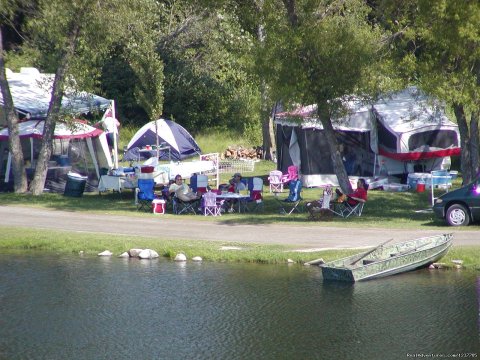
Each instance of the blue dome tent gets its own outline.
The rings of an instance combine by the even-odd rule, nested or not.
[[[136,132],[128,144],[123,160],[130,161],[138,161],[147,159],[158,155],[159,160],[174,160],[179,161],[197,155],[201,155],[201,150],[197,143],[187,130],[180,125],[170,120],[160,119],[158,120],[149,122]],[[157,148],[147,148],[155,145]]]

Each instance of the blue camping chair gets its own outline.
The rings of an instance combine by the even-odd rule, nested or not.
[[[302,213],[303,209],[301,193],[303,185],[300,180],[292,180],[289,184],[289,194],[287,198],[282,200],[275,197],[275,199],[279,202],[280,206],[279,210],[281,214],[289,215],[293,213],[293,212],[297,212]]]
[[[152,201],[157,198],[154,192],[154,188],[155,184],[153,179],[138,179],[137,183],[137,187],[135,190],[135,203],[137,207],[137,210],[141,210],[150,211],[152,208]]]

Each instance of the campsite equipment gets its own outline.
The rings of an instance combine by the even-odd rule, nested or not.
[[[420,193],[420,192],[424,192],[425,190],[425,182],[422,177],[417,183],[416,187],[416,191]]]
[[[64,193],[65,196],[76,197],[80,197],[83,195],[88,177],[79,175],[80,174],[72,173],[68,173],[67,176],[67,180],[65,188]]]
[[[332,280],[352,282],[373,279],[405,272],[428,266],[442,257],[446,254],[452,244],[453,234],[441,234],[384,246],[389,240],[383,243],[372,250],[323,264],[320,265],[324,280]]]
[[[162,160],[175,160],[177,161],[200,154],[201,152],[200,148],[189,132],[180,125],[170,120],[160,119],[148,123],[138,130],[129,142],[123,159],[129,161],[136,161],[145,160],[153,157],[157,157]],[[151,144],[158,144],[153,150]]]
[[[335,138],[340,147],[348,175],[366,177],[386,172],[390,175],[404,175],[418,171],[430,171],[448,168],[450,163],[450,156],[458,156],[460,152],[460,137],[458,126],[448,119],[444,110],[437,100],[430,98],[415,87],[411,87],[392,94],[386,94],[376,102],[367,106],[359,100],[343,102],[348,113],[332,117],[332,124],[335,131]],[[317,114],[317,105],[302,106],[290,112],[280,112],[275,114],[277,149],[277,169],[285,172],[288,166],[293,164],[298,165],[305,186],[309,187],[327,184],[338,185],[325,132]]]
[[[152,209],[154,214],[165,214],[166,201],[163,199],[155,199],[153,200],[152,201]]]

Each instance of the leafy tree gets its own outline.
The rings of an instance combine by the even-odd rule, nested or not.
[[[381,51],[381,32],[368,22],[369,9],[365,5],[365,1],[353,0],[335,1],[313,0],[265,0],[265,7],[267,34],[263,68],[274,91],[287,107],[293,103],[313,104],[318,104],[318,115],[325,131],[333,165],[341,187],[345,192],[351,192],[351,187],[334,134],[332,120],[343,111],[343,101],[351,94],[374,94],[379,83],[372,82],[371,77],[380,59]]]
[[[375,5],[377,21],[394,34],[390,39],[398,69],[403,77],[418,84],[422,89],[444,100],[452,107],[461,135],[461,168],[464,183],[469,182],[479,173],[479,136],[478,121],[480,113],[480,34],[479,30],[480,18],[480,5],[478,1],[470,0],[464,1],[446,0],[390,1],[378,1]]]
[[[27,189],[27,184],[22,147],[20,142],[18,124],[19,120],[15,111],[13,100],[10,91],[6,75],[5,60],[5,53],[3,35],[3,28],[9,28],[15,30],[16,27],[12,20],[22,8],[26,10],[28,2],[24,3],[20,1],[6,0],[0,0],[0,89],[3,100],[3,112],[0,108],[0,116],[4,115],[9,131],[9,151],[12,157],[12,170],[14,181],[14,192],[25,192]]]
[[[259,112],[258,79],[253,70],[254,62],[253,51],[254,43],[251,34],[244,30],[236,13],[234,2],[220,3],[202,2],[172,2],[169,10],[160,21],[163,26],[163,36],[159,41],[159,52],[165,64],[165,105],[164,114],[190,129],[204,129],[208,128],[227,129],[249,136],[251,141],[258,141],[260,137],[259,129],[260,119]]]

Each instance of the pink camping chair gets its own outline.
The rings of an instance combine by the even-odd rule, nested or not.
[[[210,191],[203,194],[203,212],[205,216],[211,215],[212,216],[221,216],[221,209],[224,201],[217,201],[217,193],[212,191]]]
[[[287,168],[287,174],[282,175],[282,181],[285,183],[287,183],[291,181],[295,181],[298,180],[298,167],[294,165],[292,165]]]
[[[279,170],[274,170],[269,173],[268,179],[269,183],[269,187],[270,193],[274,193],[283,192],[283,185],[285,182],[283,179],[283,175],[281,171]]]

